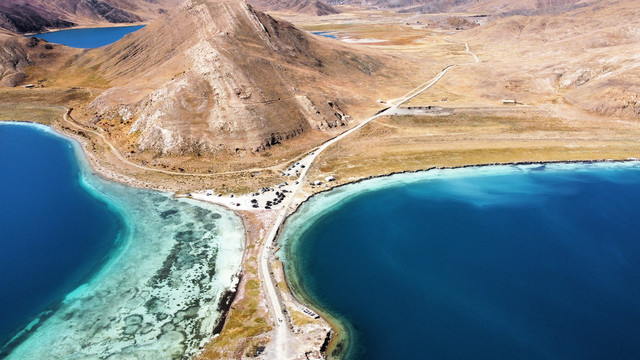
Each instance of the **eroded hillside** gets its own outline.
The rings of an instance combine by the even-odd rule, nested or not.
[[[81,25],[91,25],[115,23],[131,23],[151,20],[170,9],[178,5],[182,0],[131,1],[126,0],[3,0],[0,4],[0,27],[19,33],[33,33],[42,32],[49,29],[55,29],[66,28]]]
[[[392,71],[384,64],[386,57],[374,56],[366,49],[358,52],[326,39],[319,39],[299,30],[289,23],[270,17],[241,1],[194,1],[188,2],[141,30],[110,46],[88,52],[75,61],[72,67],[94,73],[107,81],[111,87],[99,96],[80,113],[80,118],[108,131],[110,136],[120,149],[139,161],[162,166],[159,157],[183,156],[200,158],[205,154],[209,160],[241,158],[249,162],[260,162],[274,153],[291,155],[315,145],[344,130],[352,121],[351,112],[376,103],[376,91],[362,91],[361,84],[374,84],[377,78]],[[233,161],[226,161],[225,166],[233,165]]]

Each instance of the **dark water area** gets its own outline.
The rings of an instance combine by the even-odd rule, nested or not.
[[[313,224],[293,242],[290,261],[305,292],[322,307],[347,323],[353,331],[349,359],[640,359],[640,165],[626,167],[576,169],[546,168],[515,170],[480,176],[468,173],[461,177],[435,178],[356,194],[313,220]],[[366,182],[355,186],[366,188]]]
[[[43,130],[30,126],[0,124],[0,345],[6,341],[42,311],[59,301],[100,267],[107,257],[124,226],[121,218],[101,199],[81,185],[81,176],[75,153],[69,142]]]
[[[329,38],[333,39],[337,39],[337,36],[329,32],[325,31],[318,31],[316,32],[312,32],[312,34]]]
[[[64,30],[39,34],[33,36],[47,41],[51,43],[60,44],[75,48],[95,48],[105,46],[115,42],[119,40],[126,35],[130,33],[138,30],[144,27],[144,25],[138,25],[136,26],[113,27],[74,29]]]

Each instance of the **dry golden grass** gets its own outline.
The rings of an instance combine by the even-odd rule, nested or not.
[[[358,39],[372,39],[385,40],[384,44],[380,43],[379,45],[389,46],[390,45],[411,45],[417,43],[426,36],[425,30],[418,30],[405,25],[392,23],[386,24],[360,24],[356,23],[348,24],[316,24],[303,26],[303,29],[309,31],[333,31],[337,32],[342,36],[347,36]]]
[[[227,315],[226,321],[220,335],[207,345],[198,357],[200,359],[223,359],[238,358],[254,354],[259,346],[264,346],[269,342],[268,333],[272,330],[272,326],[269,322],[269,315],[265,310],[263,303],[263,296],[257,269],[257,255],[260,247],[255,245],[261,238],[259,234],[264,222],[256,214],[248,212],[242,212],[247,241],[247,246],[245,252],[245,259],[243,263],[243,277],[238,289],[237,297]]]
[[[529,114],[509,116],[494,116],[490,108],[484,113],[477,109],[470,113],[460,112],[447,116],[396,116],[381,118],[367,125],[361,130],[326,150],[310,170],[310,180],[321,179],[331,173],[339,180],[331,186],[365,177],[376,176],[397,172],[422,170],[434,167],[452,167],[495,163],[635,158],[640,156],[640,129],[634,124],[617,122],[581,121],[552,117],[537,109],[531,109]]]
[[[24,89],[22,88],[0,88],[0,121],[4,120],[11,121],[28,121],[37,122],[49,125],[62,117],[65,111],[64,106],[71,106],[87,101],[90,97],[90,93],[86,90],[82,89],[47,88]]]

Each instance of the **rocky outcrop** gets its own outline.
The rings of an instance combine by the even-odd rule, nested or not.
[[[80,0],[77,6],[77,12],[86,12],[99,18],[111,23],[130,23],[142,21],[141,17],[128,12],[113,6],[103,1],[97,0]]]
[[[584,109],[601,115],[640,119],[640,84],[629,80],[634,78],[640,71],[636,70],[625,74],[626,79],[614,76],[583,86],[578,87],[568,93],[566,97],[567,101]]]
[[[0,86],[14,87],[20,84],[26,78],[26,74],[23,71],[24,68],[32,64],[29,58],[27,47],[27,42],[17,36],[13,36],[7,32],[0,32],[0,47],[3,51],[0,52]],[[32,40],[37,41],[37,39]]]
[[[15,4],[3,1],[0,5],[0,27],[18,33],[35,33],[44,31],[53,28],[67,28],[76,25],[74,22],[64,20],[60,15],[49,13],[34,7],[29,4]]]
[[[91,51],[77,61],[76,65],[86,69],[97,69],[98,74],[117,85],[100,96],[88,107],[88,114],[98,126],[106,121],[126,123],[129,137],[135,139],[134,147],[159,154],[210,153],[225,152],[236,153],[260,153],[298,139],[315,142],[328,138],[326,132],[334,132],[349,124],[348,107],[351,92],[340,90],[339,81],[346,77],[362,82],[383,67],[375,57],[351,52],[339,45],[316,39],[287,22],[272,18],[242,1],[194,1],[186,1],[181,7],[143,29],[108,47]]]
[[[74,57],[81,52],[80,50],[51,44],[43,40],[32,37],[26,37],[0,28],[0,87],[13,87],[30,84],[30,87],[40,86],[43,78],[41,71],[55,71],[55,69],[65,68]]]

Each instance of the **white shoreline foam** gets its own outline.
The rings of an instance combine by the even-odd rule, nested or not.
[[[632,158],[626,161],[562,162],[555,163],[487,165],[445,169],[435,169],[377,177],[343,185],[314,195],[308,199],[288,218],[278,239],[280,247],[278,254],[280,260],[285,264],[286,269],[292,264],[287,262],[287,253],[295,250],[295,241],[311,227],[319,217],[335,210],[347,202],[351,198],[375,191],[428,181],[445,180],[452,180],[471,177],[483,177],[500,176],[525,172],[537,172],[541,167],[548,172],[554,172],[560,175],[566,175],[577,171],[582,172],[600,169],[619,169],[623,170],[634,168],[640,170],[640,161]],[[461,196],[466,195],[460,191]]]
[[[370,192],[433,180],[452,180],[471,177],[488,177],[538,171],[542,167],[545,171],[554,172],[563,176],[577,172],[591,171],[601,169],[632,169],[640,170],[640,162],[635,158],[627,161],[546,163],[525,165],[516,164],[475,166],[450,169],[436,169],[378,177],[344,185],[316,194],[301,205],[287,220],[279,237],[280,250],[278,252],[279,259],[283,262],[286,276],[295,295],[304,304],[310,306],[332,319],[342,327],[340,336],[344,339],[348,354],[341,354],[346,358],[356,349],[349,345],[352,340],[351,334],[354,330],[349,322],[336,317],[318,304],[311,294],[299,293],[301,289],[295,262],[286,258],[291,254],[295,255],[297,246],[302,246],[298,240],[307,231],[323,216],[335,210],[354,197]]]
[[[578,171],[591,171],[597,169],[619,169],[640,168],[640,161],[632,158],[626,161],[562,162],[555,163],[487,165],[445,169],[435,169],[382,176],[348,184],[315,194],[303,204],[289,217],[279,238],[279,243],[283,249],[288,246],[287,241],[298,237],[313,225],[315,219],[333,210],[350,198],[369,192],[426,181],[441,180],[451,180],[469,177],[481,177],[498,176],[526,172],[533,172],[544,166],[544,171],[552,171],[560,173],[566,173]],[[281,260],[286,263],[286,251],[280,251],[278,254]]]

